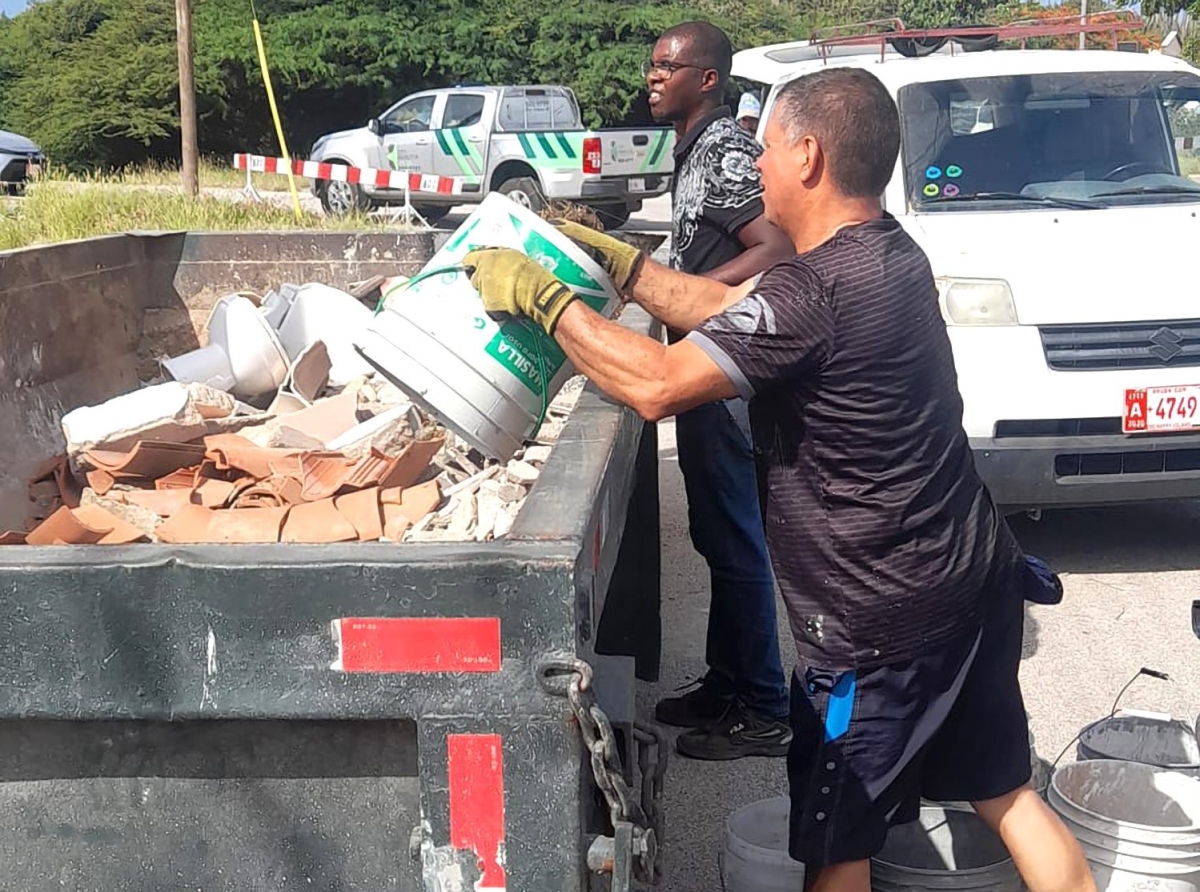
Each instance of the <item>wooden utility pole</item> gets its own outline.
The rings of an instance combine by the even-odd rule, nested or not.
[[[186,194],[196,198],[199,194],[197,125],[196,114],[193,57],[192,21],[190,0],[175,0],[177,24],[182,170],[182,183]]]

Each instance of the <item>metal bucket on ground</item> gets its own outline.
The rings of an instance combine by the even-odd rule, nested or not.
[[[973,811],[952,807],[922,806],[919,820],[893,827],[889,833],[883,849],[871,862],[873,892],[912,892],[916,890],[985,890],[989,892],[1021,892],[1022,880],[1003,842]]]
[[[1190,774],[1200,774],[1200,746],[1195,731],[1184,722],[1167,716],[1127,713],[1106,718],[1089,727],[1081,734],[1077,752],[1079,760],[1107,759],[1133,761]]]
[[[789,858],[788,849],[790,802],[787,797],[777,797],[754,802],[735,811],[726,822],[724,845],[718,856],[722,885],[725,892],[797,892],[804,888],[804,865]]]
[[[1054,774],[1048,792],[1049,803],[1081,843],[1100,892],[1194,892],[1200,889],[1200,778],[1137,762],[1118,760],[1087,760],[1060,767]]]

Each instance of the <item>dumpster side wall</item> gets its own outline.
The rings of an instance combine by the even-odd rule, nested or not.
[[[60,420],[65,411],[137,388],[136,354],[147,296],[171,288],[165,269],[148,260],[145,241],[124,235],[0,254],[0,458],[0,529],[24,529],[27,480],[39,464],[64,448]]]

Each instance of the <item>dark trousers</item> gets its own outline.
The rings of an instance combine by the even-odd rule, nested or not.
[[[690,536],[697,551],[708,561],[711,577],[711,601],[706,646],[709,680],[719,691],[736,695],[754,712],[785,721],[789,713],[788,691],[778,645],[774,579],[765,540],[746,403],[740,399],[703,404],[676,417],[677,451],[687,493]]]

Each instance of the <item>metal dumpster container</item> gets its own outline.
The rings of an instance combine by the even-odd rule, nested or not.
[[[659,570],[656,428],[587,388],[508,537],[497,542],[307,545],[0,546],[0,890],[378,890],[566,892],[628,887],[630,875],[652,876],[662,766],[655,736],[634,727],[634,677],[657,678]],[[62,449],[61,414],[132,389],[160,352],[195,348],[195,329],[221,294],[308,281],[346,283],[376,274],[415,273],[447,234],[173,233],[121,235],[0,254],[0,530],[21,523],[26,478],[40,461]],[[656,323],[631,307],[622,323],[648,332]],[[611,722],[594,722],[593,693]],[[578,681],[595,669],[594,684],[582,691]],[[583,737],[599,740],[592,756]]]

